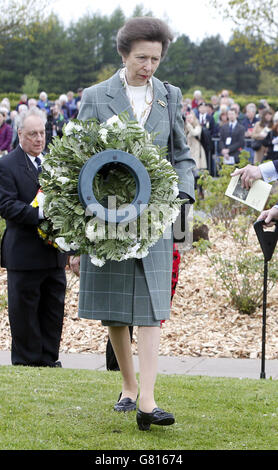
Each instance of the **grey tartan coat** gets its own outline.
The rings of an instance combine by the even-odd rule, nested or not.
[[[101,268],[93,265],[87,256],[83,255],[81,260],[80,281],[79,316],[92,319],[113,321],[129,323],[130,312],[126,311],[129,303],[125,300],[133,295],[132,284],[132,270],[130,260],[119,262],[108,262]],[[142,259],[146,282],[155,319],[158,320],[170,318],[171,283],[173,254],[173,241],[171,237],[167,239],[162,238],[151,248],[148,256]],[[78,118],[82,120],[97,118],[99,122],[103,122],[115,115],[128,111],[131,119],[135,119],[118,72],[107,80],[84,90]],[[194,200],[194,182],[193,171],[195,164],[189,153],[189,148],[186,144],[183,120],[181,114],[181,94],[180,89],[170,85],[171,94],[170,103],[172,108],[174,139],[174,167],[179,177],[179,190],[184,192]],[[151,111],[145,125],[146,131],[158,133],[154,143],[162,147],[167,147],[170,133],[169,119],[167,105],[167,90],[161,81],[153,77],[154,100]],[[121,278],[126,280],[119,284]],[[98,281],[102,278],[102,282]]]

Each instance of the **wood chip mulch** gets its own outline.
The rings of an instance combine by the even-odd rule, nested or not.
[[[171,319],[162,324],[160,351],[160,355],[179,356],[198,356],[236,358],[259,358],[261,354],[262,320],[262,308],[257,309],[256,313],[249,315],[241,314],[231,306],[227,294],[223,288],[221,282],[216,279],[214,269],[210,266],[206,256],[198,254],[195,249],[191,249],[182,256],[179,271],[179,281],[172,304]],[[60,352],[85,353],[105,353],[107,338],[107,328],[102,326],[100,322],[77,318],[79,279],[67,270],[68,284],[66,299],[64,325]],[[267,322],[266,359],[278,359],[278,286],[275,286],[267,296]],[[11,341],[7,309],[7,295],[6,274],[5,269],[0,269],[0,350],[9,350]],[[217,239],[217,250],[225,251],[232,242],[226,234],[221,240]],[[135,327],[133,347],[136,354],[136,329]],[[210,233],[210,241],[214,241],[215,235]]]

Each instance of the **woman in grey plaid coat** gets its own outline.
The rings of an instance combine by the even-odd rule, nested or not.
[[[140,374],[140,394],[137,421],[139,429],[146,430],[151,424],[168,425],[174,422],[173,414],[158,408],[154,396],[154,387],[156,378],[160,336],[160,321],[169,318],[170,308],[173,240],[171,236],[162,238],[151,248],[148,256],[140,260],[131,259],[120,262],[113,261],[105,263],[104,267],[97,267],[92,264],[88,256],[81,256],[80,265],[80,284],[79,317],[101,320],[108,327],[109,335],[123,378],[122,392],[114,407],[116,411],[135,411],[138,394],[138,386],[134,370],[128,326],[133,325],[138,326],[138,350]],[[78,118],[84,120],[94,117],[102,122],[127,110],[131,119],[136,119],[147,131],[159,133],[154,143],[163,147],[167,147],[170,133],[168,105],[172,107],[174,146],[174,166],[179,176],[179,186],[180,196],[194,202],[194,179],[193,175],[194,161],[190,156],[184,133],[184,126],[181,114],[181,91],[177,88],[170,85],[170,97],[167,101],[167,91],[163,83],[153,76],[161,60],[166,54],[172,35],[165,23],[155,18],[144,17],[129,19],[117,34],[117,49],[123,60],[124,67],[108,80],[84,90]],[[73,271],[78,269],[78,259],[71,259]]]

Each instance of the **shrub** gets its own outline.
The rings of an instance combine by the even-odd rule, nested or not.
[[[205,191],[205,199],[197,201],[196,207],[205,212],[207,216],[206,223],[215,227],[219,235],[219,240],[228,231],[234,243],[222,253],[217,252],[217,239],[214,248],[209,241],[201,239],[193,244],[201,254],[206,254],[215,271],[217,277],[227,291],[231,302],[240,313],[252,314],[262,304],[263,294],[264,260],[259,244],[250,243],[250,234],[257,216],[251,208],[224,195],[230,179],[230,174],[235,167],[223,165],[219,172],[219,178],[213,178],[207,173],[203,174],[201,182]],[[271,291],[278,278],[278,262],[273,258],[269,263],[267,292]],[[246,152],[241,153],[239,166],[243,167],[248,162]]]
[[[39,85],[39,80],[31,73],[24,77],[24,83],[22,88],[22,92],[26,94],[27,96],[31,97],[36,96],[38,95]]]
[[[219,223],[224,223],[226,229],[228,229],[233,222],[236,216],[240,214],[248,215],[249,214],[254,214],[254,211],[247,206],[238,202],[237,201],[225,196],[225,192],[229,183],[231,178],[231,174],[236,167],[232,165],[221,165],[218,169],[219,177],[213,177],[206,171],[203,172],[198,180],[198,183],[202,188],[205,193],[205,198],[202,200],[196,190],[196,200],[195,209],[199,210],[208,214],[211,223],[215,225]],[[242,168],[248,164],[249,152],[243,151],[240,156],[240,162],[237,167]]]
[[[0,239],[2,238],[6,225],[5,220],[0,217]]]

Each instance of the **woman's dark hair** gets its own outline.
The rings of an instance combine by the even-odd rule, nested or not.
[[[272,110],[268,108],[267,108],[262,111],[260,123],[261,127],[266,127],[266,126],[271,128],[273,124],[273,114],[274,114]],[[266,121],[265,116],[268,114],[272,115],[272,119],[270,121]]]
[[[167,52],[170,43],[173,39],[173,35],[166,23],[159,19],[150,17],[135,17],[128,20],[118,32],[117,37],[117,48],[119,55],[128,56],[131,51],[134,41],[145,41],[158,42],[162,43],[162,53],[161,57],[164,58]]]

